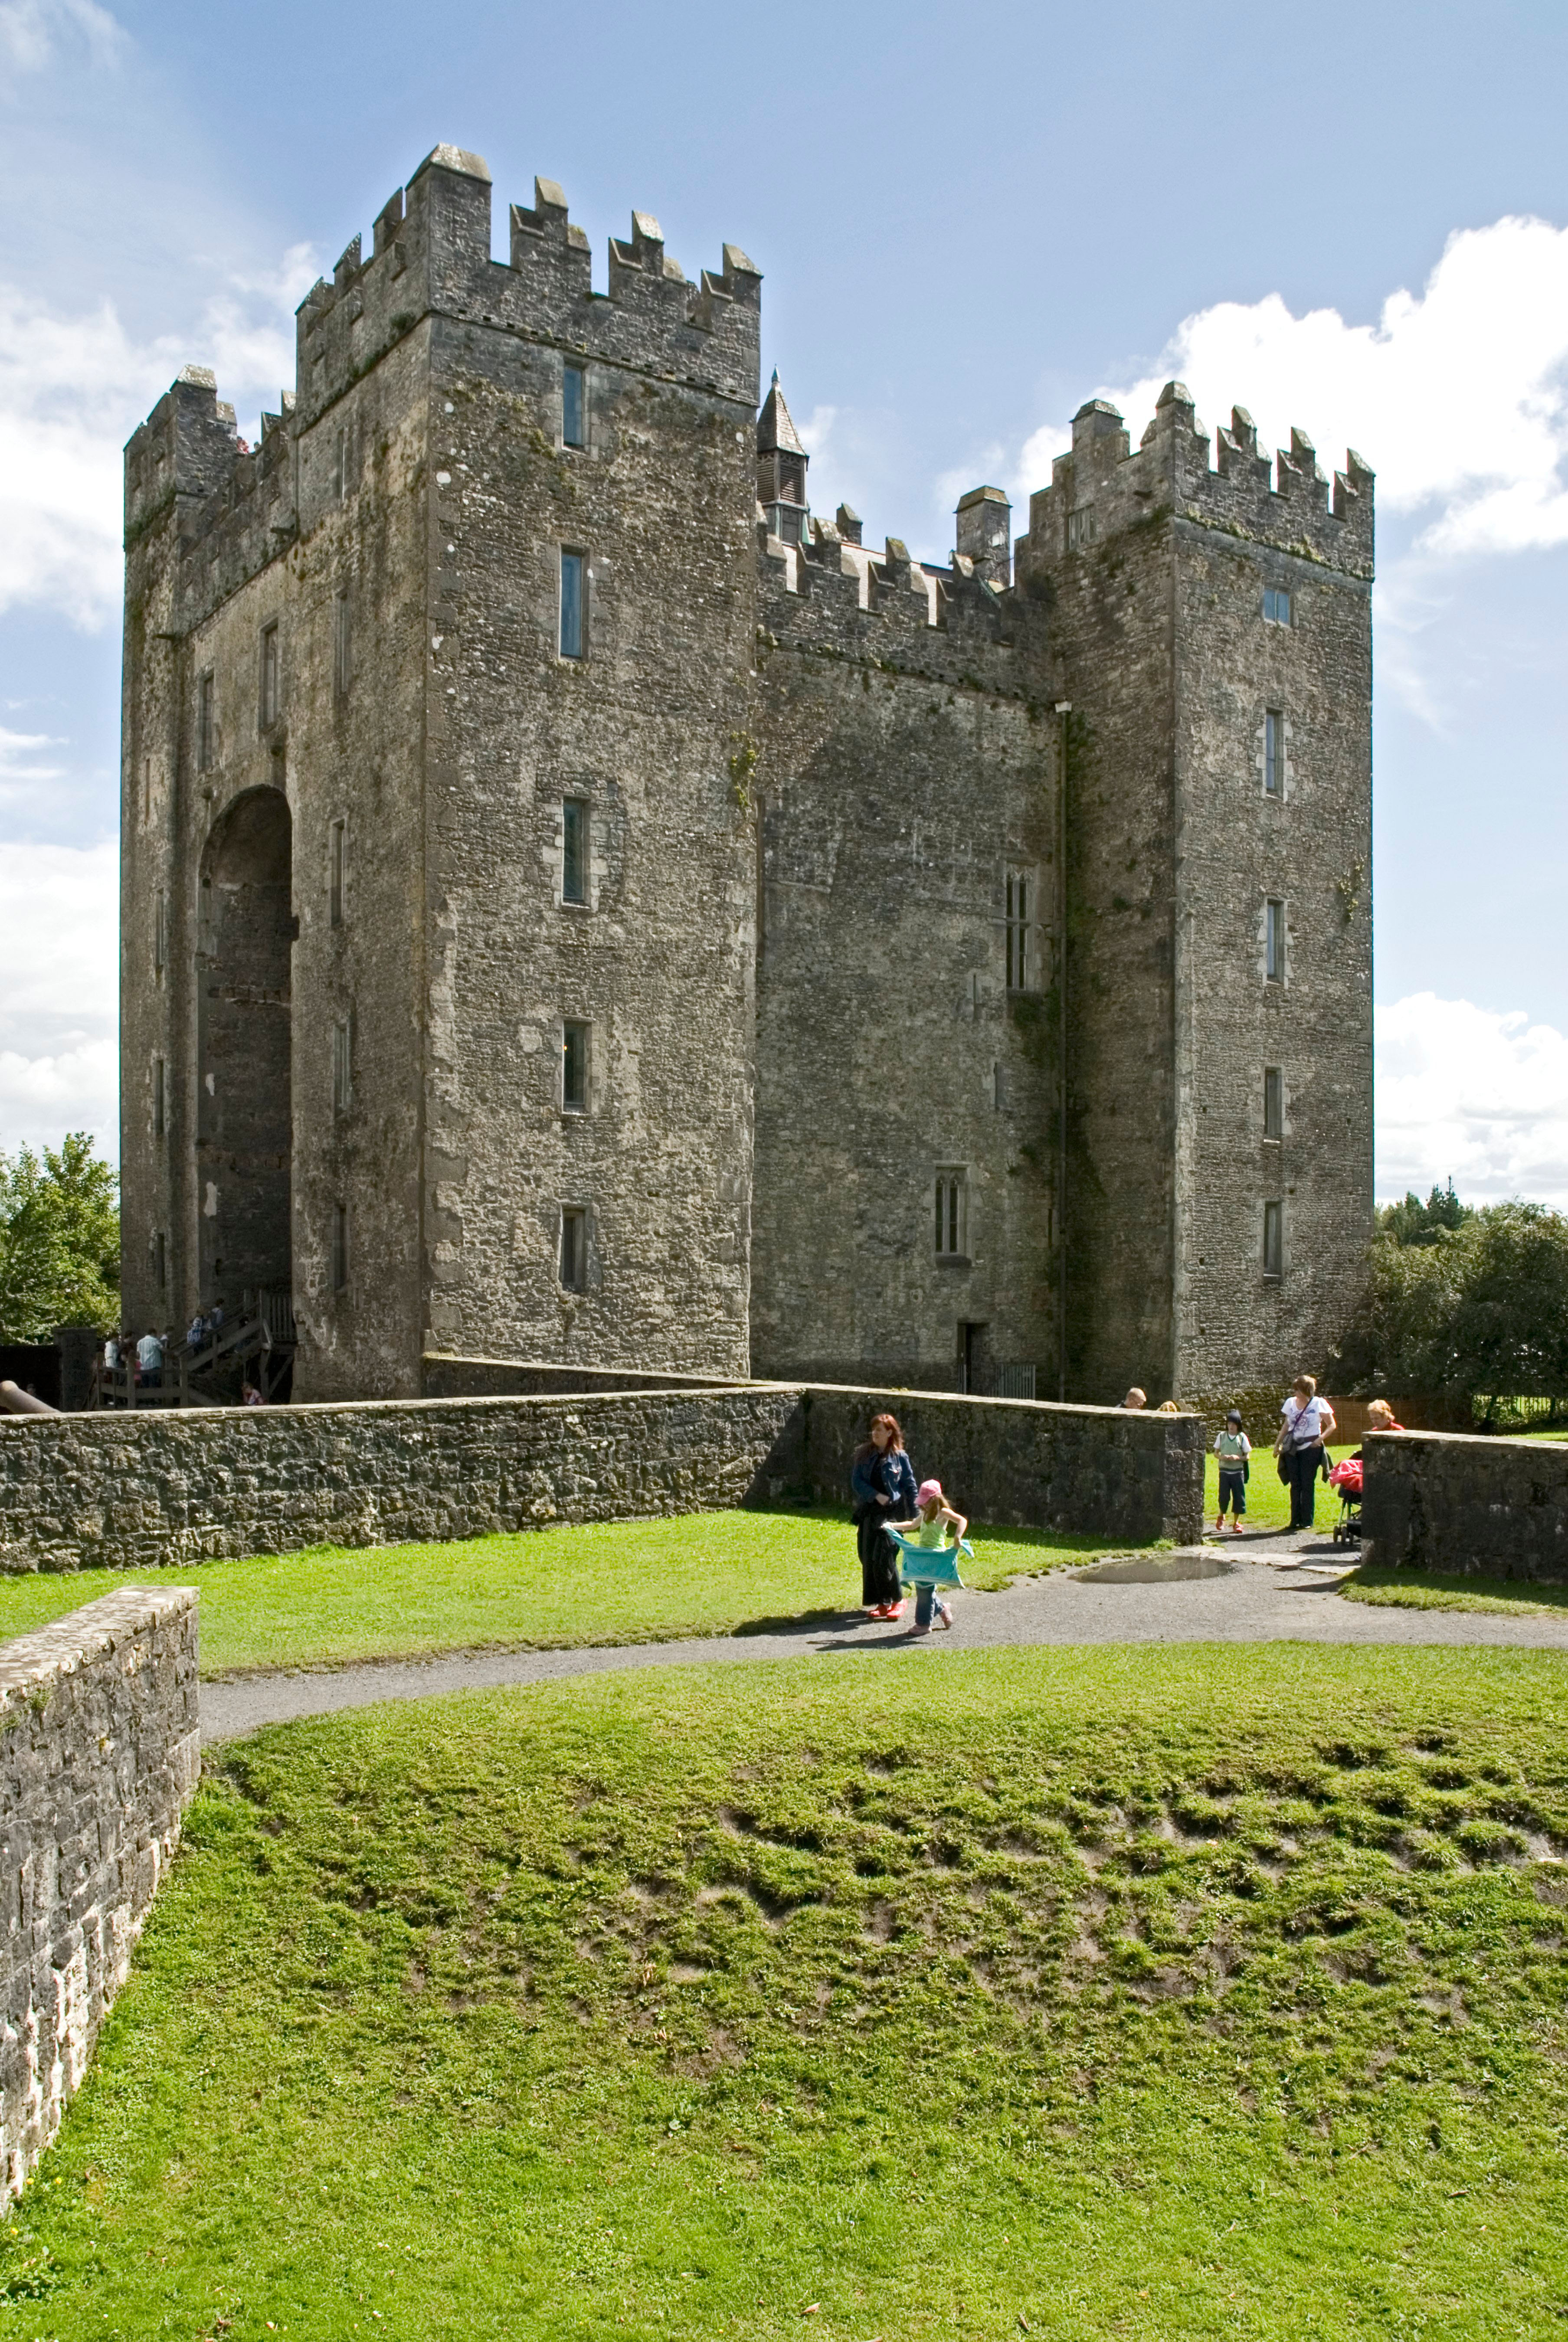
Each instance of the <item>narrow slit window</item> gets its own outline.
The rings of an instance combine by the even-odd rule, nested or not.
[[[348,1113],[352,1105],[353,1066],[353,1026],[351,1016],[335,1021],[332,1037],[332,1085],[334,1112],[340,1116]]]
[[[334,673],[336,692],[340,698],[348,693],[352,676],[351,605],[347,589],[337,591],[334,598]]]
[[[1264,1069],[1263,1102],[1264,1138],[1269,1141],[1281,1141],[1283,1135],[1283,1101],[1282,1069],[1271,1066]]]
[[[571,904],[588,904],[588,896],[589,811],[587,800],[570,796],[563,801],[563,823],[562,900]]]
[[[160,1139],[166,1135],[166,1061],[162,1056],[155,1057],[153,1067],[153,1128],[155,1137]]]
[[[1286,948],[1285,903],[1281,899],[1271,898],[1266,902],[1265,923],[1265,964],[1267,980],[1283,983],[1285,977]]]
[[[587,1213],[582,1207],[563,1206],[561,1214],[559,1260],[559,1282],[564,1289],[573,1292],[585,1290],[587,1276]]]
[[[1292,624],[1291,593],[1285,589],[1265,588],[1263,594],[1263,615],[1265,621],[1288,627]]]
[[[279,628],[275,621],[263,629],[260,641],[259,720],[261,728],[265,730],[275,725],[278,719],[281,703]]]
[[[346,916],[347,860],[347,819],[340,817],[330,822],[328,829],[329,925],[335,928],[344,926]]]
[[[586,556],[579,551],[562,550],[560,557],[559,615],[559,646],[562,658],[579,659],[585,656],[585,618]]]
[[[1035,988],[1036,966],[1035,879],[1031,872],[1010,867],[1005,876],[1006,981],[1008,991],[1027,991]]]
[[[167,1248],[166,1236],[163,1231],[155,1232],[152,1241],[152,1264],[155,1284],[160,1291],[166,1290],[167,1282]]]
[[[1266,1279],[1277,1280],[1282,1276],[1282,1225],[1283,1206],[1281,1201],[1268,1201],[1263,1206],[1263,1274]]]
[[[341,1293],[347,1287],[349,1269],[349,1238],[347,1212],[345,1205],[338,1203],[332,1206],[330,1242],[330,1269],[332,1288],[335,1293]]]
[[[564,445],[581,448],[586,445],[586,391],[585,372],[582,367],[568,365],[563,371],[562,438]]]
[[[1284,792],[1285,768],[1285,733],[1284,717],[1282,711],[1270,709],[1265,712],[1264,742],[1264,792],[1271,797],[1282,798]]]
[[[935,1252],[940,1258],[963,1258],[967,1251],[967,1183],[962,1171],[939,1171],[935,1183]]]
[[[582,1114],[588,1111],[590,1026],[584,1022],[568,1019],[563,1025],[561,1109],[567,1114]]]
[[[156,973],[161,974],[166,966],[167,955],[167,899],[165,891],[159,888],[156,896],[155,912],[154,956]]]
[[[333,492],[335,500],[340,503],[344,501],[347,491],[348,471],[347,434],[346,429],[341,428],[336,433],[333,479]]]
[[[209,671],[199,677],[197,704],[197,754],[198,768],[205,772],[212,769],[216,762],[216,727],[215,676]]]

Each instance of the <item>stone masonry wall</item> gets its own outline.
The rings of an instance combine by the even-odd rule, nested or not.
[[[45,1628],[0,1646],[0,1850],[5,1916],[0,1938],[4,2031],[0,2035],[0,2209],[19,2193],[85,2074],[102,2020],[127,1973],[131,1951],[178,1838],[182,1813],[199,1776],[196,1593],[186,1586],[129,1588],[92,1603]]]
[[[797,1496],[847,1503],[849,1459],[874,1411],[889,1406],[908,1424],[921,1466],[950,1476],[955,1495],[975,1517],[1083,1530],[1122,1540],[1197,1536],[1201,1510],[1202,1433],[1199,1419],[847,1389],[759,1385],[741,1387],[345,1404],[262,1410],[206,1409],[0,1420],[0,1568],[175,1564],[310,1546],[457,1539],[573,1521],[657,1516]]]
[[[1054,901],[1056,726],[1024,698],[1006,611],[1011,601],[969,581],[938,599],[941,626],[925,624],[926,597],[892,586],[862,611],[851,578],[800,557],[798,593],[773,591],[758,654],[756,785],[762,805],[751,1348],[757,1374],[858,1383],[870,1367],[896,1384],[952,1389],[993,1387],[997,1366],[1034,1365],[1040,1396],[1056,1389]],[[1026,881],[1029,965],[1008,985],[1006,889],[1010,870]],[[937,1254],[935,1181],[960,1179],[964,1221],[956,1256]]]
[[[1368,1564],[1568,1583],[1568,1443],[1408,1431],[1371,1435],[1366,1438],[1362,1552]]]

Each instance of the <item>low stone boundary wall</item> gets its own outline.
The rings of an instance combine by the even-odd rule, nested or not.
[[[176,1564],[326,1544],[356,1546],[458,1539],[565,1521],[606,1520],[734,1506],[741,1502],[789,1419],[796,1395],[765,1386],[753,1389],[544,1398],[360,1402],[280,1408],[114,1412],[64,1418],[7,1418],[0,1427],[0,1564],[6,1568]]]
[[[847,1502],[849,1456],[879,1408],[900,1415],[920,1471],[939,1476],[976,1520],[1081,1530],[1115,1541],[1196,1537],[1201,1526],[1203,1438],[1197,1418],[940,1395],[753,1384],[726,1388],[341,1404],[278,1408],[119,1412],[0,1420],[0,1568],[169,1564],[311,1546],[458,1539],[566,1521],[606,1520],[733,1507],[751,1498]]]
[[[1131,1544],[1162,1537],[1195,1542],[1201,1534],[1205,1442],[1198,1417],[943,1394],[812,1385],[801,1388],[799,1407],[770,1467],[779,1486],[827,1503],[847,1500],[849,1460],[875,1412],[889,1411],[898,1419],[918,1477],[939,1477],[956,1506],[978,1521],[1085,1532]]]
[[[427,1399],[508,1396],[567,1396],[650,1390],[711,1390],[749,1386],[750,1377],[692,1375],[658,1369],[608,1368],[531,1361],[511,1361],[431,1352],[422,1357],[421,1395]]]
[[[0,2038],[0,2209],[20,2192],[85,2071],[102,2020],[127,1972],[130,1954],[179,1835],[182,1813],[199,1776],[196,1595],[191,1587],[126,1588],[0,1647],[0,1889],[4,1895],[5,2030]]]
[[[1362,1553],[1368,1563],[1568,1583],[1568,1442],[1408,1431],[1369,1436],[1365,1446]]]

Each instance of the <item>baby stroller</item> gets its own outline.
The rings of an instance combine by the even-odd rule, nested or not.
[[[1332,1530],[1332,1542],[1336,1546],[1357,1546],[1360,1540],[1363,1466],[1362,1457],[1358,1455],[1341,1460],[1329,1474],[1329,1484],[1340,1494],[1341,1510]]]

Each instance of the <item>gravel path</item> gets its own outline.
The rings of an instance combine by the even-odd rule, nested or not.
[[[1223,1574],[1193,1578],[1177,1574],[1183,1568],[1215,1565],[1215,1548],[1192,1548],[1123,1566],[1161,1571],[1161,1582],[1104,1582],[1068,1569],[1018,1582],[1002,1593],[958,1595],[953,1630],[916,1640],[904,1622],[875,1625],[851,1610],[837,1622],[816,1616],[788,1631],[610,1647],[528,1652],[457,1652],[427,1660],[380,1662],[316,1672],[276,1673],[201,1686],[203,1743],[240,1736],[266,1724],[390,1700],[658,1665],[749,1663],[892,1649],[917,1655],[934,1649],[1117,1642],[1302,1640],[1382,1645],[1508,1646],[1568,1650],[1568,1612],[1521,1616],[1368,1606],[1338,1598],[1337,1586],[1349,1563],[1323,1540],[1309,1536],[1253,1537],[1223,1553]]]

